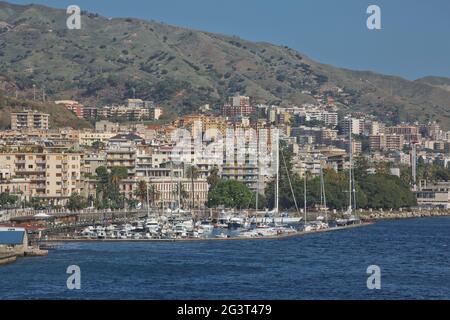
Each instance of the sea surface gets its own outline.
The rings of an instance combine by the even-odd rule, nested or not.
[[[110,243],[93,242],[61,244],[56,250],[50,250],[48,257],[21,258],[15,263],[0,267],[0,299],[263,299],[450,299],[450,217],[385,221],[364,227],[278,240],[268,240],[189,242],[134,243],[130,242]],[[375,264],[381,269],[381,290],[371,290],[367,289],[367,267]],[[69,265],[78,265],[81,271],[81,290],[69,290],[66,283],[69,276],[66,272]]]

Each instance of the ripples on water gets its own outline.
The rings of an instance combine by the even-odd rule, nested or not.
[[[383,221],[367,227],[279,240],[190,242],[158,243],[69,243],[51,251],[48,257],[24,258],[11,265],[0,267],[0,299],[26,298],[69,299],[422,299],[450,299],[450,256],[448,252],[450,244],[450,218],[431,218],[426,219]],[[70,291],[66,287],[66,268],[70,265],[78,265],[81,269],[82,285],[81,290]],[[366,286],[366,267],[374,264],[380,266],[382,274],[381,290],[368,290]]]

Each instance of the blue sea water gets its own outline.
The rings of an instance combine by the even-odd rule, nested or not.
[[[240,299],[450,299],[450,217],[406,220],[384,221],[365,227],[279,240],[141,243],[70,243],[61,245],[57,250],[51,250],[48,257],[21,258],[17,262],[0,268],[0,299]],[[66,270],[69,265],[78,265],[81,269],[81,290],[69,290],[66,285],[67,277]],[[378,265],[381,269],[381,290],[368,290],[366,283],[368,276],[366,270],[369,265]]]

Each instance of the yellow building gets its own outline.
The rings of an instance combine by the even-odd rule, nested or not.
[[[4,153],[0,154],[0,163],[2,163],[2,171],[6,172],[11,179],[16,178],[22,178],[29,182],[30,193],[31,197],[35,197],[50,201],[55,204],[64,204],[71,195],[75,193],[82,193],[84,188],[81,174],[83,153],[74,153],[54,152],[45,150],[37,153],[27,152],[22,152]]]

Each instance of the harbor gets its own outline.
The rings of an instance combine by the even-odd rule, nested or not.
[[[45,242],[74,241],[145,241],[203,241],[226,240],[246,240],[281,239],[315,233],[336,231],[369,225],[371,222],[354,221],[341,226],[334,221],[328,223],[321,221],[313,221],[305,225],[295,218],[286,219],[281,218],[268,221],[268,219],[255,219],[247,221],[240,218],[221,219],[214,221],[203,220],[195,223],[191,220],[168,220],[165,216],[163,220],[153,219],[146,219],[120,225],[111,224],[105,227],[100,225],[87,227],[77,230],[71,234],[56,234],[47,236],[40,240]]]
[[[350,299],[371,299],[375,295],[380,299],[411,299],[418,296],[429,299],[449,298],[450,294],[448,283],[450,275],[447,271],[450,217],[434,217],[433,218],[381,220],[363,227],[356,227],[334,232],[309,233],[303,236],[286,237],[279,240],[202,240],[184,241],[92,240],[49,242],[56,250],[49,249],[49,256],[40,258],[19,258],[15,263],[0,267],[1,299],[8,299],[165,299]],[[366,269],[371,264],[379,265],[384,272],[391,271],[391,276],[385,281],[383,290],[375,293],[366,288]],[[66,284],[67,277],[66,268],[73,264],[79,265],[82,273],[82,290],[68,290]],[[430,270],[445,270],[435,276],[435,281],[429,281]]]

